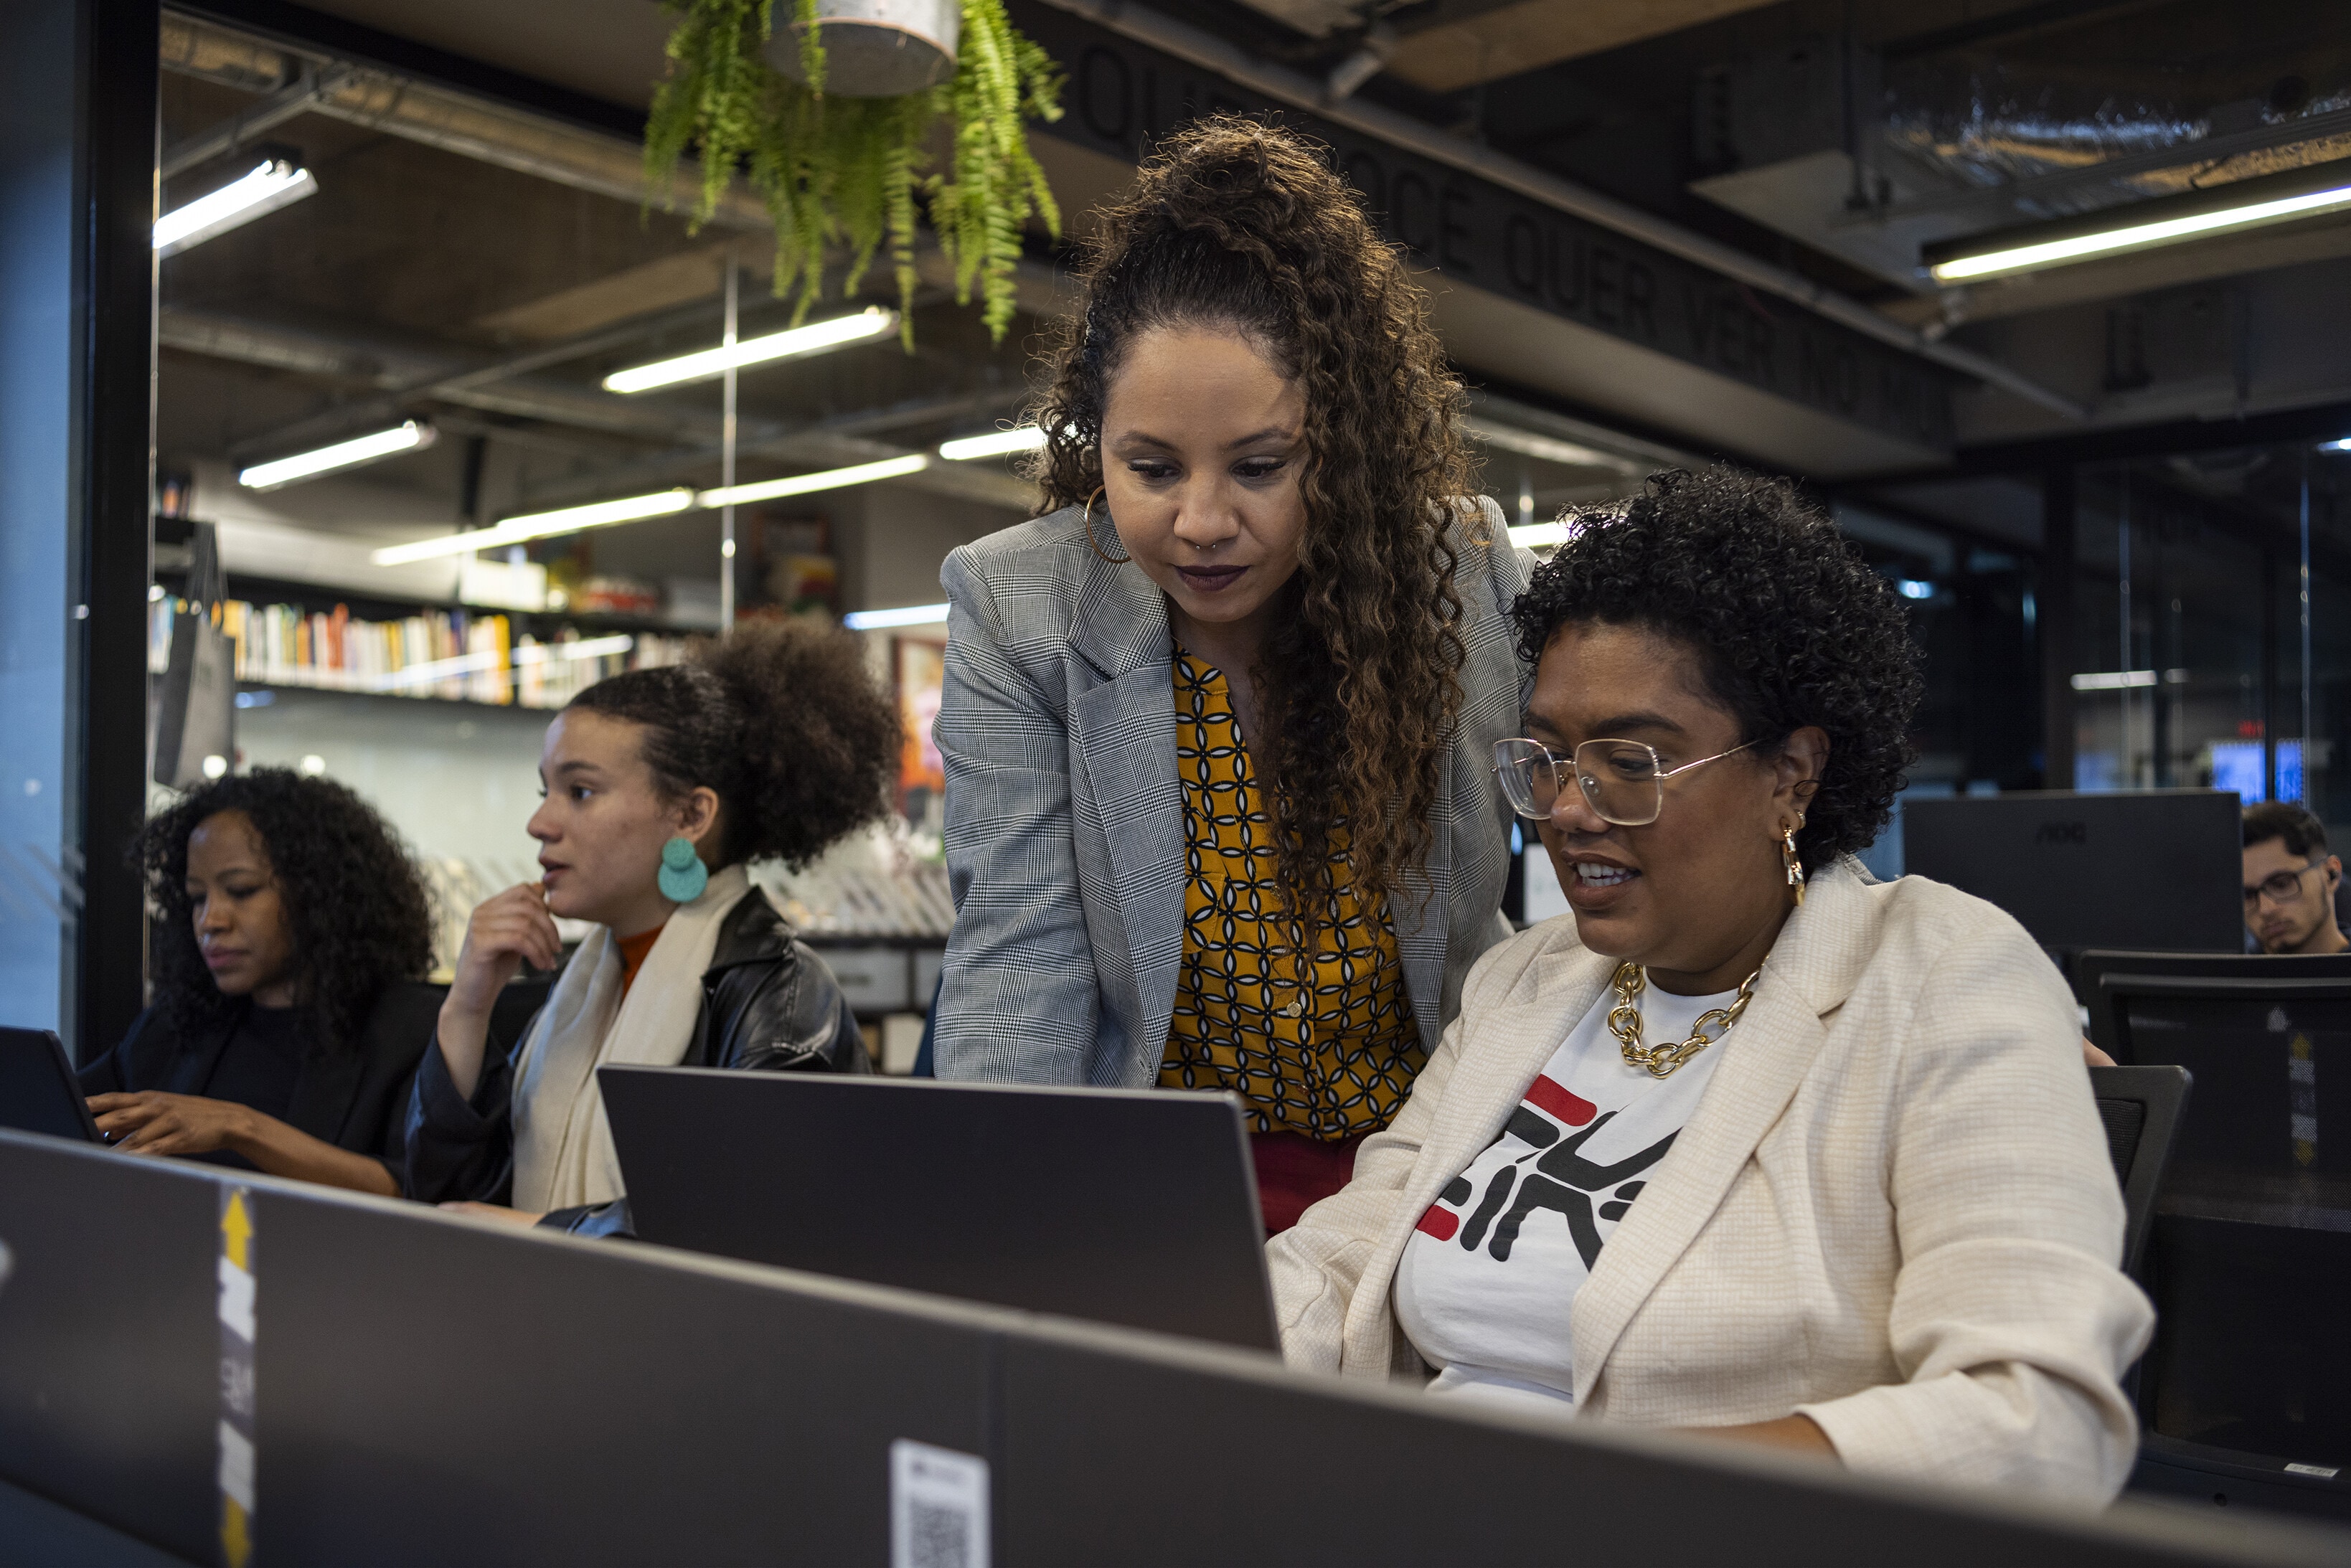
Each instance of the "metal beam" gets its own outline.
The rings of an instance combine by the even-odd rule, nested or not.
[[[339,68],[318,68],[303,63],[291,83],[253,103],[228,120],[179,141],[164,151],[160,162],[160,177],[166,182],[214,157],[231,152],[269,130],[308,110],[320,96],[338,88],[347,73]]]

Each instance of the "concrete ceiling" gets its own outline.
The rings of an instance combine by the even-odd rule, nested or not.
[[[361,26],[567,89],[642,112],[668,66],[664,50],[672,23],[656,0],[305,0],[310,8]]]
[[[1609,50],[1761,7],[1773,0],[1520,0],[1451,19],[1439,18],[1430,25],[1410,26],[1404,44],[1387,64],[1388,73],[1427,90],[1447,91]]]

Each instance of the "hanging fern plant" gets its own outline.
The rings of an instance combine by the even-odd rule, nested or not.
[[[701,179],[688,221],[693,229],[706,222],[738,168],[745,170],[776,223],[775,294],[794,298],[796,323],[819,300],[828,249],[844,244],[851,258],[842,291],[853,294],[886,243],[902,304],[902,337],[911,348],[917,213],[925,210],[953,273],[958,304],[978,297],[989,332],[1000,342],[1014,312],[1014,276],[1022,229],[1033,215],[1059,236],[1060,211],[1027,142],[1025,120],[1059,119],[1061,74],[1047,54],[1011,26],[999,0],[962,0],[952,75],[936,85],[885,97],[852,97],[826,90],[830,51],[822,34],[849,25],[839,0],[791,0],[792,27],[772,45],[797,70],[789,76],[769,61],[777,0],[664,0],[678,21],[666,47],[673,68],[653,99],[644,151],[650,189],[672,190],[679,161],[690,150],[700,158]],[[947,167],[933,169],[930,142],[943,120],[951,133]]]

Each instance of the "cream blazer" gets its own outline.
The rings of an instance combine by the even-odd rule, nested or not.
[[[2153,1310],[2118,1267],[2125,1211],[2084,1067],[2076,1007],[2053,967],[2014,920],[1987,903],[1917,876],[1879,884],[1850,861],[1823,869],[1787,923],[1696,1113],[1616,1229],[1560,1325],[1572,1343],[1576,1416],[1651,1426],[1724,1426],[1807,1414],[1853,1469],[2105,1502],[2120,1490],[2136,1454],[2136,1419],[2116,1382],[2150,1337]],[[1560,916],[1490,950],[1468,977],[1462,1008],[1391,1127],[1365,1141],[1349,1186],[1312,1207],[1269,1249],[1284,1354],[1293,1366],[1371,1378],[1424,1379],[1430,1374],[1395,1324],[1391,1289],[1401,1251],[1437,1192],[1490,1143],[1568,1031],[1606,988],[1615,965],[1581,946],[1573,916]]]

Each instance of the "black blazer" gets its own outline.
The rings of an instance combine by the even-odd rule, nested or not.
[[[347,1151],[378,1157],[399,1183],[404,1176],[402,1140],[407,1105],[417,1065],[436,1022],[444,988],[421,982],[393,982],[380,996],[354,1047],[306,1051],[285,1120],[298,1130]],[[141,1013],[118,1047],[78,1071],[84,1094],[151,1091],[201,1096],[247,1004],[242,1004],[222,1023],[184,1037],[156,1008]]]

